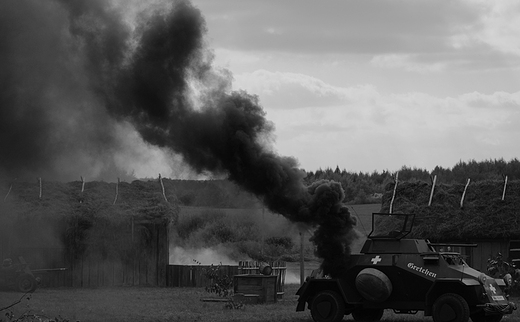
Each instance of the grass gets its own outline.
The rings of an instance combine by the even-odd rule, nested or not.
[[[206,298],[212,296],[201,288],[164,288],[142,287],[128,287],[89,289],[74,289],[70,288],[56,289],[39,289],[31,296],[30,300],[25,299],[10,309],[17,317],[28,311],[32,314],[42,315],[52,318],[61,317],[70,321],[184,321],[213,321],[217,322],[232,321],[246,321],[250,322],[263,321],[312,322],[309,310],[300,313],[295,311],[297,300],[295,295],[298,285],[287,285],[284,298],[273,304],[246,305],[243,309],[237,310],[226,309],[222,302],[202,302],[200,298]],[[431,317],[423,317],[421,311],[415,315],[396,315],[387,309],[382,321],[404,321],[408,322],[433,321]],[[0,292],[0,307],[4,307],[14,302],[20,298],[20,293],[8,292]],[[513,315],[507,316],[501,321],[520,321],[520,314],[515,311]],[[352,316],[346,316],[343,321],[352,321]],[[6,315],[4,310],[0,315],[0,320]]]

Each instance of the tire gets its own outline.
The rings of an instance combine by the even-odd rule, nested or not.
[[[322,291],[315,296],[311,301],[310,305],[311,315],[315,322],[338,322],[342,320],[344,316],[345,312],[345,304],[342,297],[337,293],[333,291]]]
[[[501,314],[492,315],[488,315],[486,316],[484,311],[483,310],[476,313],[475,313],[470,316],[472,321],[475,322],[498,322],[502,319],[503,315]]]
[[[438,298],[433,305],[433,314],[432,314],[434,322],[468,322],[469,318],[469,307],[467,303],[463,297],[457,294],[451,293],[446,293]]]
[[[366,322],[375,322],[380,320],[383,315],[384,311],[383,309],[357,309],[352,312],[352,315],[355,321]]]
[[[28,274],[24,274],[17,278],[17,287],[18,291],[25,293],[31,292],[31,293],[35,291],[37,287],[37,282],[34,277]]]

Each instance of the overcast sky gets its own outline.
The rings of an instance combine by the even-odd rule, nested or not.
[[[520,130],[520,1],[501,1],[478,0],[436,1],[431,0],[357,1],[266,0],[258,1],[230,0],[192,0],[205,16],[208,30],[208,43],[215,53],[215,65],[229,69],[234,75],[234,88],[258,95],[269,119],[276,124],[276,149],[283,156],[293,156],[299,160],[301,167],[309,171],[339,167],[346,170],[367,172],[387,170],[396,171],[404,165],[432,170],[435,166],[452,167],[459,161],[503,158],[507,161],[519,157],[517,140]]]

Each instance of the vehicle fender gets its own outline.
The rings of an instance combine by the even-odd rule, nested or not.
[[[439,279],[435,281],[428,291],[426,295],[425,316],[431,316],[433,304],[437,298],[441,295],[445,293],[453,293],[461,295],[466,301],[471,302],[476,300],[475,296],[476,292],[474,292],[474,287],[482,287],[480,283],[477,280],[469,278],[464,278],[460,279]]]
[[[357,303],[361,301],[360,296],[354,288],[354,292],[349,292],[340,280],[336,279],[309,279],[301,287],[296,294],[299,295],[298,303],[296,311],[303,311],[305,307],[305,303],[307,302],[318,293],[325,290],[328,290],[336,292],[340,295],[347,304],[352,304]]]

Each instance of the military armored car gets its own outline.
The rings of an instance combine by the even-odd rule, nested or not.
[[[315,271],[306,280],[297,292],[299,299],[296,311],[304,311],[306,306],[310,310],[313,320],[317,322],[332,322],[341,321],[345,315],[351,314],[355,321],[379,321],[387,308],[398,314],[414,314],[421,310],[427,316],[432,316],[435,322],[466,322],[471,318],[473,322],[498,322],[505,315],[516,309],[516,305],[508,300],[508,296],[503,291],[506,285],[504,280],[493,278],[469,266],[464,260],[460,253],[435,249],[441,245],[435,245],[426,240],[405,238],[411,231],[415,216],[410,214],[385,214],[377,213],[372,215],[372,229],[359,254],[350,255],[348,269],[338,278],[330,278]]]

